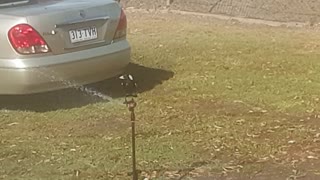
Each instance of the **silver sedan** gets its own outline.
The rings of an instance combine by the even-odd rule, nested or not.
[[[96,82],[121,74],[130,62],[130,45],[126,39],[127,21],[126,16],[119,3],[113,0],[0,0],[0,94],[27,94],[48,91],[65,88],[69,86],[71,82],[80,85]]]

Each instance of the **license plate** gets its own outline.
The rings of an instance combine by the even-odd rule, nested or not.
[[[86,41],[96,39],[98,35],[97,36],[97,31],[96,27],[87,27],[89,28],[84,28],[80,29],[72,30],[69,31],[69,35],[70,37],[71,43],[74,43]]]

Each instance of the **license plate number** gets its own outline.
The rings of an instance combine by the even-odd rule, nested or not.
[[[70,37],[71,43],[75,43],[85,41],[96,39],[97,37],[98,36],[96,27],[87,27],[89,28],[84,28],[80,29],[72,30],[69,31],[69,35]]]

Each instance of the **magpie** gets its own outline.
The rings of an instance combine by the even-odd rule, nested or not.
[[[123,75],[122,75],[118,78],[121,80],[121,84],[124,89],[125,93],[126,93],[126,97],[137,97],[137,84],[133,76],[129,74],[125,74]]]

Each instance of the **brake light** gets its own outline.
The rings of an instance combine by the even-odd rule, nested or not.
[[[123,9],[121,9],[121,13],[118,26],[117,27],[116,34],[115,32],[114,39],[118,39],[126,36],[127,32],[127,19]]]
[[[45,41],[40,35],[34,28],[27,24],[20,24],[13,27],[9,30],[8,36],[11,43],[11,44],[16,51],[21,54],[32,54],[45,53],[50,52],[50,49]]]

